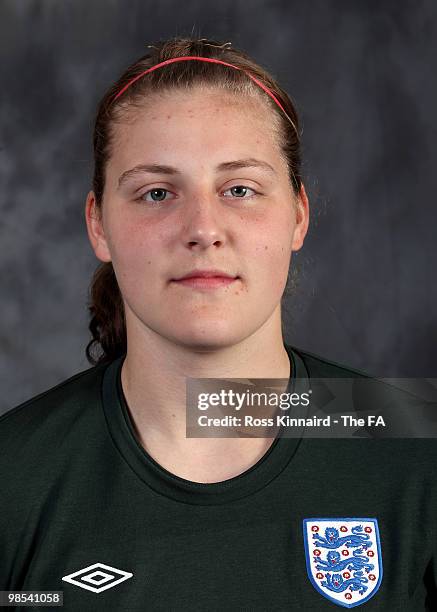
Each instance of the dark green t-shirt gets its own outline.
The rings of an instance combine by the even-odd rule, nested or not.
[[[437,441],[428,439],[326,439],[277,437],[265,455],[245,473],[220,483],[202,484],[179,478],[161,467],[147,453],[137,440],[121,388],[120,375],[123,356],[109,364],[91,368],[6,413],[0,419],[0,590],[29,591],[63,591],[63,609],[74,612],[119,611],[282,611],[297,610],[318,611],[360,606],[365,610],[404,611],[437,610],[436,582],[437,544]],[[356,376],[357,372],[287,345],[292,367],[289,388],[307,378]]]

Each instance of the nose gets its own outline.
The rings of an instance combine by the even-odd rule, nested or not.
[[[218,247],[223,245],[225,241],[225,229],[223,213],[220,208],[220,204],[217,195],[203,191],[202,192],[192,196],[186,206],[184,212],[184,219],[182,227],[182,238],[185,246],[191,249],[205,249],[210,246],[214,246]]]

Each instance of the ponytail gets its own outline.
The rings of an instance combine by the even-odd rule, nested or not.
[[[88,310],[91,316],[89,326],[92,337],[86,348],[86,357],[92,365],[109,362],[126,353],[126,331],[124,305],[111,261],[98,266],[94,274],[90,285]],[[96,349],[100,350],[96,355]]]

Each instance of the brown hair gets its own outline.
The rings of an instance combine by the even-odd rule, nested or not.
[[[143,107],[149,94],[197,86],[223,88],[231,92],[247,96],[256,96],[270,106],[272,113],[272,128],[278,136],[283,156],[287,164],[294,193],[298,196],[301,185],[301,159],[299,125],[296,110],[290,98],[268,72],[242,51],[230,47],[230,43],[220,43],[214,40],[186,38],[174,38],[148,46],[152,50],[129,66],[118,79],[106,92],[98,104],[93,136],[94,160],[93,190],[95,195],[97,211],[101,211],[104,194],[106,166],[111,155],[114,136],[114,125],[128,120],[130,111]],[[88,309],[91,317],[89,327],[92,337],[86,348],[87,360],[94,365],[111,361],[126,353],[127,345],[124,306],[112,263],[106,262],[99,265],[94,274],[90,285]],[[184,56],[195,56],[216,58],[234,65],[240,70],[214,63],[197,61],[182,61],[169,64],[138,79],[114,102],[114,97],[130,80],[156,64],[169,59]],[[272,92],[284,108],[288,117],[268,95],[242,71],[247,70]]]

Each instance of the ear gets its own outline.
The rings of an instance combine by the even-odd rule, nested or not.
[[[85,214],[88,236],[95,254],[98,259],[103,262],[107,262],[111,261],[111,257],[108,245],[105,237],[103,225],[103,219],[101,209],[97,207],[95,195],[91,190],[88,194],[86,199]]]
[[[292,244],[292,251],[298,251],[302,246],[308,230],[309,222],[309,203],[303,182],[302,182],[299,194],[297,197],[296,206],[296,224]]]

